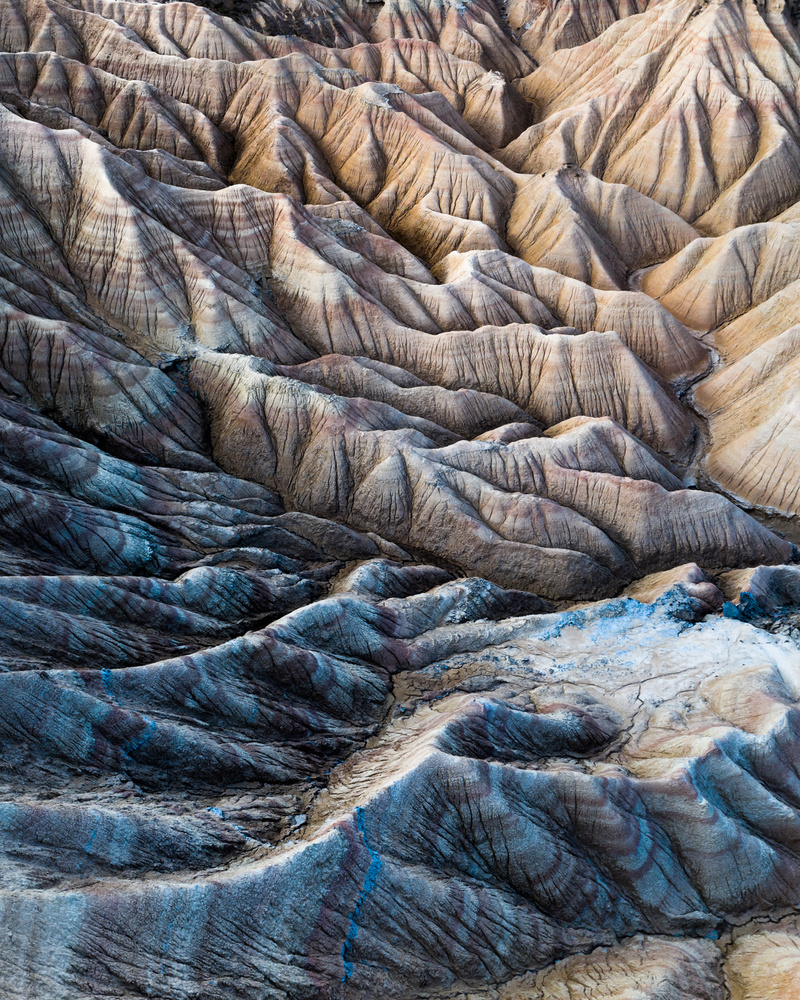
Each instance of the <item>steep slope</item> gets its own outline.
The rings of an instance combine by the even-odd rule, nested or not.
[[[800,41],[794,5],[774,0],[337,0],[6,0],[0,21],[0,1000],[232,1000],[416,1000],[790,997],[797,975],[800,862],[800,613],[797,246]]]
[[[581,46],[560,48],[524,81],[523,92],[539,109],[539,121],[507,148],[504,160],[517,169],[538,172],[572,162],[611,182],[627,184],[685,218],[703,232],[716,235],[733,227],[766,220],[798,199],[798,140],[796,94],[800,62],[800,43],[789,4],[694,0],[668,0],[641,6],[643,11],[619,20]]]

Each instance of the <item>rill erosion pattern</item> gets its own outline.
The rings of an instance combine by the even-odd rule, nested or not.
[[[0,1000],[799,1000],[800,975],[800,9],[780,0],[0,0]]]

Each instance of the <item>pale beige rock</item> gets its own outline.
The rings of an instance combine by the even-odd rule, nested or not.
[[[616,21],[641,13],[660,0],[604,0],[600,3],[590,0],[512,0],[508,5],[508,22],[518,35],[521,47],[539,63],[555,50],[584,44],[613,27]]]
[[[646,576],[625,588],[623,595],[644,603],[652,603],[662,597],[676,586],[712,610],[720,609],[723,601],[723,594],[705,572],[695,563],[688,563],[684,565]],[[740,571],[745,574],[750,571]]]
[[[708,476],[724,490],[748,504],[791,518],[796,514],[800,497],[797,473],[800,456],[800,414],[798,410],[798,376],[800,372],[800,327],[792,327],[712,376],[698,387],[694,397],[698,409],[708,418],[711,443],[704,465]]]
[[[751,594],[762,608],[770,612],[782,607],[800,604],[800,568],[793,566],[762,566],[749,569],[728,572],[719,576],[719,584],[727,600],[737,603],[743,593]]]
[[[519,259],[498,251],[478,251],[470,253],[449,255],[434,268],[434,272],[466,306],[477,323],[533,323],[545,328],[561,325],[575,328],[580,332],[613,331],[619,334],[625,344],[650,367],[669,380],[696,377],[708,365],[708,349],[697,336],[648,296],[637,292],[598,289],[552,270],[530,266]]]
[[[779,997],[788,1000],[796,1000],[800,995],[800,937],[796,920],[781,921],[774,927],[753,928],[752,933],[738,937],[728,953],[725,968],[726,984],[731,1000],[772,1000]]]
[[[796,167],[799,155],[796,116],[797,61],[785,54],[797,45],[789,6],[782,2],[671,0],[642,6],[643,12],[615,21],[607,30],[580,46],[555,50],[523,83],[523,93],[540,109],[539,121],[507,147],[505,161],[516,169],[539,173],[566,163],[584,167],[607,181],[630,185],[707,233],[716,235],[741,225],[764,221],[796,202],[800,189]]]
[[[696,240],[670,260],[646,272],[641,279],[641,289],[658,300],[672,313],[693,328],[706,330],[725,324],[768,300],[795,280],[799,255],[796,223],[770,223],[737,229],[715,239]]]
[[[535,176],[521,185],[509,219],[507,239],[518,255],[529,263],[550,268],[601,289],[626,288],[629,273],[673,256],[697,238],[697,233],[679,217],[626,185],[604,183],[589,173],[572,166]]]
[[[8,0],[0,4],[0,964],[1,1000],[372,1000],[587,1000],[783,1000],[795,991],[800,840],[800,701],[797,413],[800,39],[797,4],[773,0],[207,0]]]

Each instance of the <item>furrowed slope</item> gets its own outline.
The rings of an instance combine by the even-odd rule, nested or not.
[[[800,865],[798,471],[798,146],[800,43],[794,5],[774,0],[510,0],[206,0],[10,0],[0,5],[0,874],[1,1000],[191,1000],[527,999],[789,997],[797,976]]]

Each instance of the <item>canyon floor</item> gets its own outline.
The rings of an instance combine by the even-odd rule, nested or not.
[[[0,1000],[799,1000],[800,975],[800,4],[786,0],[136,0],[0,0]]]

